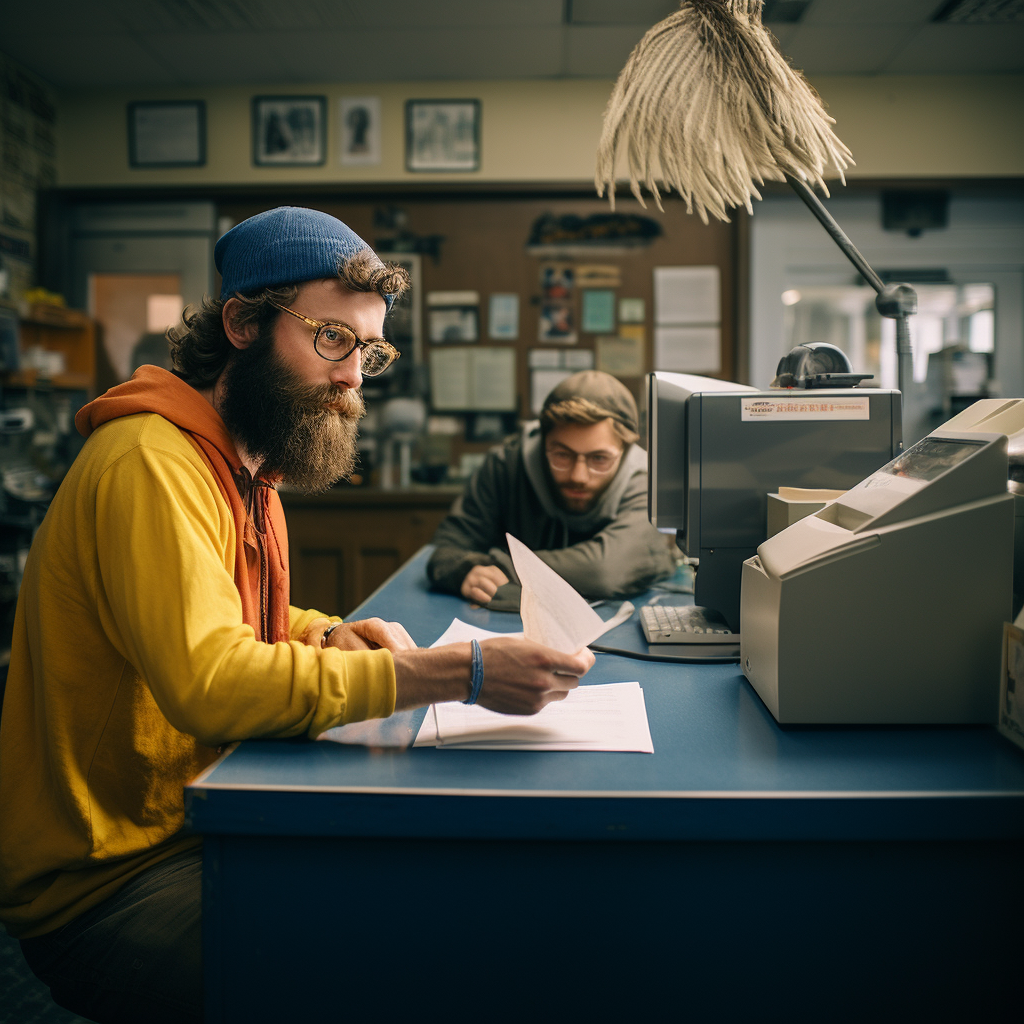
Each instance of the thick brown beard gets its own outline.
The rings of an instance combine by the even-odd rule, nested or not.
[[[360,392],[331,385],[308,385],[278,357],[271,338],[259,337],[236,356],[226,370],[219,411],[227,427],[253,460],[260,463],[259,475],[269,479],[280,480],[307,493],[321,493],[338,480],[349,476],[355,468],[357,425],[365,410]]]

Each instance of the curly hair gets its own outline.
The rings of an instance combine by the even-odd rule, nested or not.
[[[581,397],[574,397],[550,405],[543,410],[540,417],[542,434],[545,436],[556,426],[563,423],[573,423],[583,425],[591,425],[609,418],[614,432],[625,447],[639,441],[639,435],[627,427],[608,411],[589,399]]]
[[[227,363],[233,348],[225,332],[222,317],[225,301],[206,296],[199,307],[191,306],[184,311],[181,324],[167,330],[173,367],[185,381],[196,388],[207,388],[217,380]],[[399,265],[383,263],[371,249],[365,249],[338,267],[338,278],[349,290],[399,298],[409,286],[409,273]],[[262,290],[250,296],[235,295],[239,302],[232,315],[232,324],[241,330],[253,324],[258,335],[268,334],[281,312],[274,303],[289,306],[298,295],[298,284],[290,284]]]

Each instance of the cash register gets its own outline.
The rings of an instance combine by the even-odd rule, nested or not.
[[[1007,437],[1024,430],[1024,399],[989,400],[977,402],[823,508],[763,542],[742,567],[740,660],[743,673],[778,722],[816,724],[947,724],[992,723],[996,721],[1002,626],[1011,617],[1015,500],[1007,488]]]

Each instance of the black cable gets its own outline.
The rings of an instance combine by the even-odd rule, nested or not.
[[[661,654],[643,653],[633,650],[610,647],[591,643],[588,648],[597,653],[605,653],[628,657],[640,660],[691,663],[716,663],[720,664],[733,662],[738,663],[740,659],[739,653],[733,656],[723,656],[713,657],[702,655]]]

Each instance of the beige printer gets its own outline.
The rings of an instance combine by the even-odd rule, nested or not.
[[[764,542],[743,565],[741,599],[741,665],[746,677],[779,723],[835,724],[994,723],[996,719],[1002,624],[1010,620],[1014,547],[1014,498],[1007,490],[1007,436],[1024,431],[1024,399],[989,399],[974,404],[837,499]]]

